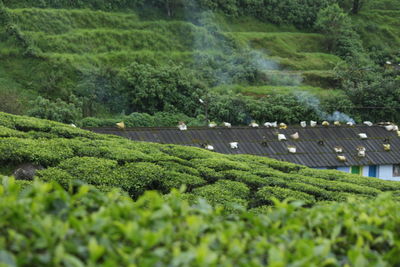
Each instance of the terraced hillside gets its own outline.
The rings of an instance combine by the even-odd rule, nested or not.
[[[85,10],[45,9],[24,8],[22,9],[7,9],[14,24],[21,30],[22,34],[31,43],[31,48],[38,57],[34,58],[22,55],[23,51],[5,44],[0,50],[3,61],[0,77],[14,81],[23,89],[30,89],[48,96],[63,96],[67,92],[76,91],[76,87],[85,79],[89,71],[97,68],[120,70],[133,62],[146,63],[154,65],[183,64],[187,68],[200,70],[205,65],[214,64],[217,69],[223,66],[242,64],[235,60],[228,59],[231,49],[253,49],[257,54],[253,61],[259,60],[258,68],[272,77],[266,83],[274,86],[278,91],[281,85],[298,86],[303,83],[315,87],[314,91],[319,91],[319,87],[332,87],[334,83],[332,69],[341,60],[337,57],[328,53],[325,44],[325,37],[319,34],[298,32],[289,27],[280,28],[248,18],[248,30],[242,20],[232,21],[222,18],[221,35],[216,36],[207,25],[197,26],[191,22],[162,20],[143,20],[132,12],[122,13]],[[220,83],[222,78],[216,77],[214,83]],[[279,30],[290,31],[292,32],[279,32]],[[222,69],[221,73],[227,72]]]
[[[253,208],[272,204],[273,198],[302,200],[307,206],[323,201],[346,201],[348,197],[363,199],[374,198],[382,192],[392,192],[397,196],[400,189],[400,183],[362,177],[337,171],[326,171],[310,169],[302,166],[261,157],[246,155],[224,155],[198,148],[150,143],[133,142],[116,136],[95,134],[66,125],[49,121],[0,113],[0,173],[4,175],[12,175],[13,170],[23,163],[35,164],[44,168],[38,171],[36,177],[43,181],[56,181],[66,188],[84,183],[91,184],[105,191],[115,188],[119,188],[135,199],[148,190],[157,190],[162,193],[169,193],[171,189],[185,185],[187,189],[185,197],[193,202],[199,197],[207,199],[211,204],[223,206],[231,211],[237,203],[247,208]]]
[[[115,117],[136,112],[153,114],[158,111],[176,114],[181,113],[204,122],[204,107],[198,105],[198,98],[210,96],[217,100],[210,109],[210,119],[220,121],[228,120],[235,124],[247,124],[252,120],[266,121],[276,119],[277,114],[255,110],[261,106],[277,105],[276,110],[286,110],[288,114],[298,114],[297,109],[312,109],[299,115],[303,119],[327,119],[319,115],[340,111],[347,114],[356,120],[364,116],[355,106],[381,105],[360,103],[349,94],[350,90],[344,91],[342,80],[349,78],[342,73],[341,80],[334,74],[334,67],[344,62],[328,50],[329,36],[317,33],[311,26],[302,32],[293,25],[268,23],[249,16],[227,16],[220,13],[203,12],[192,16],[185,14],[174,19],[163,16],[146,17],[140,12],[127,9],[122,12],[81,9],[70,9],[30,8],[36,4],[10,3],[14,8],[5,8],[2,12],[7,22],[1,31],[0,54],[2,62],[0,69],[0,90],[2,110],[18,114],[25,114],[33,106],[27,103],[39,95],[54,101],[57,97],[71,104],[71,96],[77,96],[87,109],[82,111],[83,116]],[[351,16],[353,23],[378,67],[388,60],[395,62],[399,44],[398,35],[397,9],[394,2],[382,0],[363,10],[360,14]],[[178,94],[173,99],[184,99],[191,104],[177,107],[176,101],[165,100],[164,93],[176,90]],[[297,122],[297,116],[284,116],[287,123]],[[229,102],[234,102],[242,109],[229,110]],[[354,66],[354,70],[361,70],[364,66]],[[93,101],[98,106],[87,108]],[[375,71],[379,74],[383,72],[383,68]],[[166,84],[175,84],[167,88]],[[145,100],[140,98],[143,93]]]
[[[400,6],[398,2],[391,2],[389,6],[377,3],[371,7],[375,8],[363,12],[358,16],[354,18],[358,26],[359,31],[367,48],[377,51],[385,52],[400,57],[399,44],[400,46],[400,24],[399,20],[400,12]]]

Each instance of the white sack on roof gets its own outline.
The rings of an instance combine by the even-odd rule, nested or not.
[[[278,125],[277,121],[273,122],[271,124],[272,127],[277,128],[278,126]]]
[[[231,123],[225,122],[222,124],[226,127],[231,128],[232,127]]]
[[[354,126],[354,123],[350,121],[346,123],[348,126]]]
[[[254,128],[258,128],[259,126],[260,125],[255,122],[252,122],[249,126]]]
[[[234,149],[238,149],[238,142],[231,142],[230,145],[231,148]]]
[[[394,126],[392,125],[387,125],[385,126],[384,126],[387,131],[391,131],[394,130]]]
[[[398,131],[399,129],[400,128],[396,125],[394,125],[393,131]]]
[[[364,121],[363,123],[368,126],[373,126],[373,123],[370,121]]]
[[[340,121],[335,121],[334,124],[336,126],[340,126],[341,125]]]
[[[292,146],[288,146],[288,149],[289,153],[294,153],[292,154],[296,153],[297,150],[296,147]]]
[[[345,162],[347,160],[345,156],[337,156],[337,159],[340,161]]]
[[[343,152],[343,148],[339,146],[335,146],[337,147],[334,147],[334,151],[337,153],[342,153]]]
[[[289,127],[284,123],[280,123],[279,126],[280,129],[286,129]]]
[[[279,141],[283,141],[287,140],[285,135],[283,134],[278,134],[278,139]]]
[[[300,137],[298,132],[295,133],[290,136],[290,137],[295,140],[299,139]]]
[[[307,122],[305,121],[301,121],[300,126],[301,124],[301,127],[305,128],[307,126]]]
[[[317,122],[315,121],[310,121],[310,126],[313,127],[317,126]]]
[[[265,125],[264,126],[268,128],[272,127],[272,123],[271,122],[267,122],[263,124]]]
[[[116,126],[120,129],[122,130],[126,128],[125,123],[123,122],[118,122],[120,123],[116,123]]]
[[[210,128],[214,128],[218,125],[214,122],[210,122],[209,125]]]
[[[385,151],[390,151],[391,149],[391,145],[389,144],[383,144],[383,147]]]
[[[178,126],[179,130],[183,131],[187,130],[187,126],[184,122],[180,122]]]
[[[206,145],[205,149],[206,148],[208,150],[213,151],[214,150],[214,146],[210,145]]]
[[[331,124],[327,121],[323,121],[322,124],[324,126],[328,126]]]
[[[357,148],[358,152],[358,156],[361,157],[365,157],[366,148],[361,146]]]
[[[357,135],[362,139],[367,139],[368,138],[366,133],[361,133]]]

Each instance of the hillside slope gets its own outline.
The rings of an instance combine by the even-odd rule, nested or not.
[[[235,15],[220,9],[194,13],[177,8],[182,14],[170,17],[157,13],[149,16],[141,9],[107,7],[106,1],[80,2],[23,1],[25,2],[3,1],[8,7],[1,5],[0,18],[0,57],[2,61],[0,68],[0,110],[16,114],[27,114],[52,119],[29,111],[40,104],[28,102],[40,95],[55,102],[57,98],[77,106],[82,115],[72,120],[65,119],[60,121],[77,123],[84,117],[93,116],[109,118],[137,112],[151,114],[165,112],[173,115],[180,113],[203,123],[207,107],[209,119],[219,122],[228,121],[234,124],[243,125],[255,120],[261,122],[282,119],[287,123],[296,123],[300,120],[326,120],[328,114],[338,111],[345,113],[355,120],[397,120],[397,116],[391,116],[393,108],[398,106],[396,99],[392,106],[386,103],[397,98],[395,90],[389,89],[394,94],[393,98],[383,91],[382,103],[371,103],[369,97],[362,101],[354,95],[357,90],[367,91],[370,84],[380,89],[392,84],[388,79],[396,80],[397,61],[399,57],[398,20],[398,5],[396,1],[388,0],[373,1],[356,15],[348,15],[341,9],[336,10],[348,19],[347,31],[330,35],[322,29],[317,34],[315,24],[321,0],[303,6],[308,13],[301,13],[304,17],[291,15],[294,21],[308,21],[307,26],[299,25],[284,18],[285,4],[273,3],[274,9],[268,10],[273,17],[258,17],[252,13],[240,12]],[[132,7],[133,2],[116,1],[112,4]],[[364,60],[359,62],[347,56],[359,53]],[[370,110],[371,106],[381,107],[384,103],[384,112]],[[334,42],[340,42],[342,50],[336,52],[333,46]],[[392,69],[385,65],[386,60],[394,62]],[[199,98],[205,99],[208,105],[199,105]],[[347,64],[336,55],[333,51],[347,60]],[[289,6],[298,7],[294,2],[288,1]],[[266,110],[264,106],[273,106],[272,111]],[[359,88],[357,79],[364,80]],[[100,2],[106,6],[95,7]],[[365,67],[373,72],[364,72]]]
[[[11,170],[21,163],[34,163],[46,168],[38,172],[37,177],[44,181],[57,181],[66,188],[77,183],[88,183],[107,191],[114,187],[118,187],[127,192],[131,197],[136,198],[147,190],[157,190],[166,194],[173,188],[179,188],[185,184],[187,188],[186,197],[191,200],[202,197],[214,204],[220,204],[230,209],[235,202],[249,208],[272,204],[272,198],[284,199],[288,198],[299,199],[310,205],[320,201],[345,201],[350,195],[362,199],[375,197],[382,192],[400,190],[400,183],[366,178],[335,171],[322,171],[310,169],[302,166],[261,157],[246,155],[225,155],[191,147],[135,142],[114,136],[99,135],[58,123],[26,117],[16,116],[0,113],[0,164],[6,172]],[[7,176],[11,173],[2,173]]]
[[[21,35],[29,44],[29,50],[34,56],[15,45],[11,46],[6,44],[0,46],[0,55],[3,61],[0,77],[13,81],[19,85],[20,90],[31,90],[45,97],[68,99],[69,94],[82,95],[81,87],[90,82],[92,77],[101,76],[102,70],[111,70],[115,73],[119,73],[133,62],[157,66],[182,64],[184,68],[196,70],[198,77],[211,87],[221,84],[236,84],[243,88],[244,94],[248,84],[259,85],[273,85],[275,91],[279,92],[281,86],[291,86],[295,88],[304,83],[312,92],[321,91],[320,87],[331,88],[336,86],[332,70],[340,59],[327,51],[325,43],[327,38],[320,34],[299,32],[286,26],[278,27],[248,17],[247,27],[242,20],[225,18],[221,15],[201,25],[186,21],[160,20],[147,20],[139,17],[131,11],[124,13],[87,10],[20,8],[7,10],[13,25],[20,30]],[[267,77],[261,80],[249,81],[247,77],[254,71],[261,72]],[[216,24],[220,28],[217,33],[213,31]],[[16,39],[9,35],[2,38]],[[110,78],[101,77],[104,81]]]

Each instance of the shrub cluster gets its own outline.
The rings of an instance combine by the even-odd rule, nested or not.
[[[155,190],[167,194],[171,189],[186,186],[189,201],[196,201],[197,195],[205,198],[215,205],[221,205],[233,210],[236,203],[248,207],[256,207],[272,203],[272,198],[283,199],[289,198],[301,200],[310,205],[319,201],[344,201],[350,196],[361,198],[372,198],[385,191],[400,191],[400,183],[368,179],[358,176],[332,171],[311,170],[306,167],[262,157],[246,155],[224,155],[197,148],[172,145],[136,142],[114,136],[94,134],[80,129],[49,121],[0,113],[0,161],[12,166],[16,166],[22,163],[35,163],[46,168],[37,173],[38,178],[45,181],[56,181],[65,188],[73,188],[81,183],[94,185],[105,191],[115,186],[135,199],[148,190]]]
[[[201,200],[197,206],[189,205],[177,191],[163,197],[154,192],[147,192],[135,202],[114,190],[104,193],[87,186],[82,186],[69,193],[53,183],[35,183],[28,187],[20,182],[16,183],[11,179],[3,179],[0,188],[0,223],[1,241],[0,264],[10,266],[212,266],[283,266],[296,265],[319,266],[396,266],[400,264],[400,259],[396,256],[400,248],[400,234],[398,230],[400,215],[397,202],[385,195],[371,201],[324,204],[305,209],[294,203],[276,202],[275,208],[263,207],[250,212],[237,209],[228,218],[222,209],[216,209]],[[235,187],[235,194],[247,193],[245,187],[239,184],[221,182],[221,186]]]

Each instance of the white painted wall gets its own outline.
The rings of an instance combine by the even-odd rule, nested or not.
[[[378,171],[378,176],[380,179],[396,181],[400,181],[400,177],[393,177],[393,165],[380,165]]]
[[[338,167],[337,170],[348,173],[350,172],[350,167]]]
[[[369,166],[362,166],[362,176],[368,177],[369,175]]]
[[[400,181],[400,177],[393,177],[393,165],[380,165],[378,166],[377,167],[377,178],[379,178],[385,180]],[[366,177],[370,176],[369,175],[369,166],[363,166],[362,169],[362,175]],[[352,172],[351,171],[351,167],[338,167],[337,170],[348,173]],[[326,168],[317,168],[320,169],[328,169]]]

